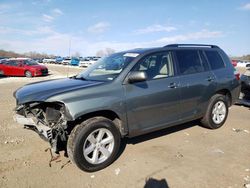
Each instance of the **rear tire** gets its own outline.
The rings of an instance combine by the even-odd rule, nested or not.
[[[106,118],[102,117],[95,117],[85,121],[78,125],[74,128],[69,136],[67,144],[67,149],[68,155],[71,161],[77,165],[82,171],[92,172],[100,170],[108,166],[115,160],[117,155],[120,148],[120,144],[121,138],[119,130],[116,127],[114,123],[110,120]]]
[[[207,128],[212,129],[216,129],[221,127],[225,122],[227,118],[228,114],[228,104],[227,97],[224,95],[219,94],[215,94],[210,100],[207,110],[204,116],[201,120],[202,125]]]
[[[25,71],[25,75],[27,78],[31,78],[32,77],[32,73],[29,71]]]

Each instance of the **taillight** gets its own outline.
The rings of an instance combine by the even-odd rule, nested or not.
[[[235,69],[234,74],[236,79],[239,80],[240,80],[240,73],[236,70]]]

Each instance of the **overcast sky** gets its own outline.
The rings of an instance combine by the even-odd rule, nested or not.
[[[214,44],[218,45],[222,48],[230,55],[237,55],[250,54],[250,0],[222,0],[218,1],[212,0],[146,0],[75,0],[25,0],[21,1],[7,0],[0,0],[0,49],[22,52],[34,51],[65,56],[69,55],[69,44],[71,40],[71,54],[78,52],[83,56],[89,55],[93,55],[99,50],[107,48],[112,48],[117,51],[135,48],[162,46],[172,43],[199,43]]]

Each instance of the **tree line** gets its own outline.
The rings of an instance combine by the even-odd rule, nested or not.
[[[13,58],[20,57],[36,58],[50,58],[55,57],[55,55],[43,53],[33,52],[21,53],[17,53],[13,51],[10,51],[0,50],[0,57],[4,57],[6,58],[13,57],[11,58],[15,57]]]
[[[19,57],[25,57],[34,59],[35,58],[39,59],[46,58],[52,58],[59,57],[53,54],[41,53],[40,53],[33,51],[25,53],[17,53],[13,51],[0,50],[0,57],[10,58],[10,57],[14,58]],[[110,48],[105,48],[107,49],[100,50],[96,52],[96,56],[102,57],[108,55],[109,55],[115,52],[116,51]],[[76,51],[75,53],[71,55],[74,57],[81,57],[81,53],[77,52]]]

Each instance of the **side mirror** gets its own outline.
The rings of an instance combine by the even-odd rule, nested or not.
[[[143,71],[134,71],[130,73],[128,78],[128,82],[131,83],[142,82],[147,80],[147,74]]]

